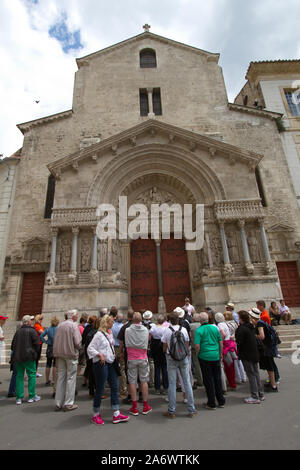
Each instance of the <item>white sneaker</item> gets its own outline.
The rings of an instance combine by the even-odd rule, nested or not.
[[[37,402],[41,400],[41,397],[37,395],[35,395],[35,397],[29,399],[28,402],[28,403],[32,403]]]
[[[21,405],[22,403],[22,399],[17,399],[16,402],[17,405]]]
[[[39,377],[37,378],[42,377],[42,374],[38,373],[36,373],[36,377]]]
[[[244,401],[245,403],[250,404],[260,404],[261,400],[253,398],[254,397],[248,397],[250,398],[245,398]]]

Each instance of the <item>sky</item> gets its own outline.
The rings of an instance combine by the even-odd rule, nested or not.
[[[0,154],[7,158],[22,146],[23,136],[16,126],[21,123],[71,109],[74,77],[77,68],[76,59],[142,33],[146,22],[151,25],[151,32],[210,52],[219,53],[229,100],[231,103],[245,83],[245,75],[250,61],[286,59],[298,59],[300,55],[300,36],[299,32],[300,0],[0,0],[0,57],[1,61],[0,84]]]

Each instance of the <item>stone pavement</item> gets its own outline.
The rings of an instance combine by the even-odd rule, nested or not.
[[[147,416],[131,417],[128,423],[113,425],[109,399],[105,399],[102,415],[106,425],[99,428],[90,424],[92,401],[88,397],[88,391],[82,387],[82,377],[78,377],[78,410],[66,413],[62,412],[54,412],[54,401],[51,397],[52,387],[44,387],[44,376],[37,380],[37,393],[43,397],[40,402],[32,404],[24,403],[20,406],[16,406],[14,398],[6,398],[10,376],[9,369],[0,369],[0,449],[59,450],[75,449],[80,450],[132,450],[136,449],[151,450],[175,450],[226,449],[230,450],[245,449],[264,449],[271,450],[300,449],[300,408],[299,404],[300,380],[300,365],[292,365],[291,358],[287,356],[277,360],[278,366],[282,380],[279,386],[279,394],[266,394],[266,401],[259,405],[245,405],[241,399],[249,395],[248,384],[239,385],[238,390],[227,394],[225,408],[214,411],[201,409],[200,405],[205,399],[204,388],[198,388],[195,392],[195,404],[199,411],[197,416],[192,419],[187,417],[186,407],[182,402],[182,394],[177,394],[178,406],[176,419],[170,421],[160,414],[168,408],[162,397],[150,394],[149,401],[154,410]],[[122,405],[121,410],[128,411],[129,405]],[[265,379],[265,373],[261,370],[261,377]]]

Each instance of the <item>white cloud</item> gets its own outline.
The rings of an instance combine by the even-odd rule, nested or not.
[[[1,105],[0,124],[0,152],[8,156],[22,145],[23,137],[15,125],[72,108],[72,99],[74,74],[77,69],[75,59],[109,46],[141,33],[143,24],[150,23],[152,32],[208,51],[221,53],[220,65],[222,65],[230,101],[244,84],[244,78],[249,62],[255,60],[286,58],[296,58],[300,52],[300,42],[298,34],[298,22],[300,7],[298,0],[271,0],[244,2],[237,0],[157,0],[109,0],[39,0],[37,3],[31,0],[1,0],[0,5],[0,51],[1,61],[0,92]],[[71,50],[66,54],[57,40],[49,36],[49,29],[59,22],[64,17],[69,32],[73,33],[80,30],[82,49],[77,51]],[[41,100],[38,105],[34,100]]]

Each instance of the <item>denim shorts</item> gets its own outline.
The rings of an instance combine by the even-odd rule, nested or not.
[[[145,383],[149,381],[149,366],[148,359],[143,359],[145,360],[132,360],[128,361],[127,373],[128,377],[128,382],[129,384],[133,384],[138,383],[138,378],[141,383]]]

